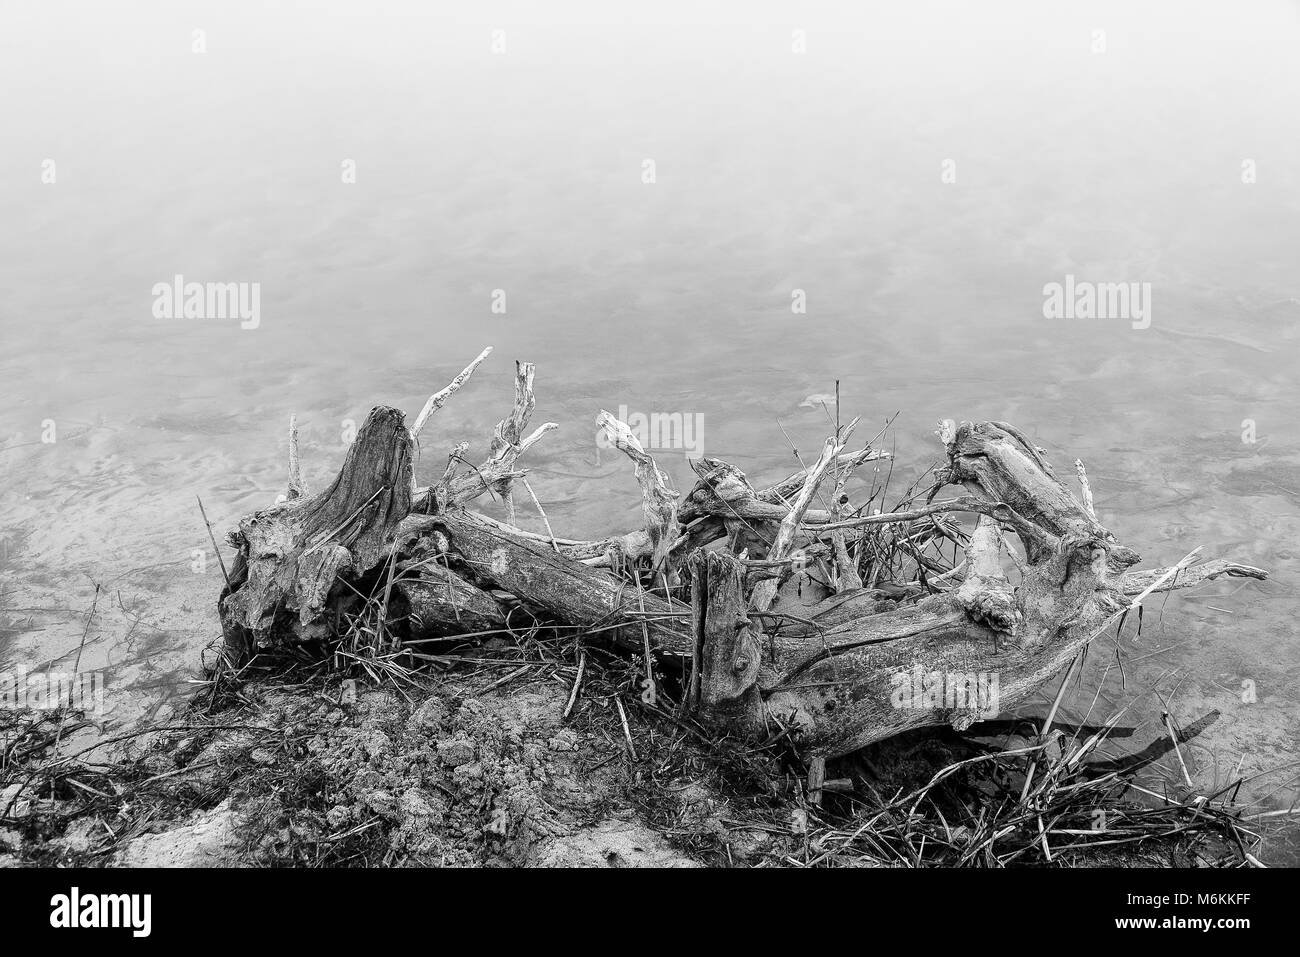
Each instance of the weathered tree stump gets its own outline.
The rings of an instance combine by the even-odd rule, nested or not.
[[[389,554],[393,533],[411,509],[412,475],[412,438],[401,411],[383,405],[372,410],[348,451],[342,469],[330,487],[318,495],[294,497],[245,518],[227,538],[238,552],[228,589],[219,602],[225,640],[236,657],[285,639],[302,640],[325,637],[331,631],[331,598],[340,579],[356,581],[375,570]]]
[[[369,602],[381,632],[396,642],[478,636],[504,627],[512,606],[637,654],[648,647],[662,666],[682,670],[687,708],[728,734],[761,737],[783,730],[816,764],[909,729],[939,724],[964,729],[1023,700],[1064,668],[1101,632],[1150,593],[1185,587],[1223,575],[1265,578],[1263,570],[1220,560],[1193,564],[1194,553],[1171,568],[1134,571],[1138,555],[1095,519],[1088,487],[1082,503],[1053,473],[1044,453],[1007,422],[947,424],[941,434],[948,461],[923,503],[912,493],[892,512],[864,514],[849,503],[852,470],[885,454],[874,448],[844,452],[851,426],[828,439],[815,465],[767,489],[756,490],[742,471],[716,458],[692,462],[699,481],[682,499],[628,427],[604,411],[597,423],[634,462],[646,525],[599,541],[560,540],[472,511],[467,505],[488,490],[509,502],[519,456],[555,425],[525,433],[534,404],[532,364],[517,364],[514,409],[497,425],[486,460],[462,473],[464,442],[456,445],[443,477],[429,488],[415,488],[412,459],[416,437],[430,417],[488,355],[487,349],[450,386],[433,396],[409,432],[398,409],[373,409],[330,488],[314,497],[303,494],[291,432],[290,499],[245,518],[229,538],[239,553],[219,608],[231,657],[278,645],[337,638],[342,612]],[[793,612],[779,598],[790,576],[823,585],[826,598]],[[965,554],[960,562],[923,556],[916,540],[952,540]],[[968,534],[944,516],[964,512],[978,519]],[[814,507],[824,482],[833,490],[829,508]],[[960,486],[966,494],[935,500],[947,485]]]

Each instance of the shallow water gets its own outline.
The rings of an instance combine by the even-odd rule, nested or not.
[[[1226,581],[1151,604],[1120,679],[1107,636],[1065,709],[1076,717],[1154,683],[1183,724],[1216,707],[1223,715],[1187,752],[1199,784],[1300,762],[1296,574],[1300,516],[1296,359],[1300,351],[1300,67],[1296,5],[1259,4],[1226,23],[1213,6],[1176,5],[1176,15],[1103,6],[1078,17],[1026,7],[976,13],[956,5],[805,19],[810,52],[792,56],[786,16],[741,28],[705,6],[647,12],[629,29],[592,11],[557,25],[506,7],[459,21],[437,15],[320,17],[283,4],[252,17],[216,5],[201,12],[209,52],[190,53],[192,18],[159,4],[147,24],[111,22],[99,9],[5,11],[0,52],[2,351],[0,355],[0,666],[72,663],[105,672],[111,726],[172,708],[218,629],[213,608],[220,578],[195,501],[200,495],[218,535],[284,489],[287,416],[297,413],[307,482],[319,488],[341,464],[347,430],[380,401],[414,412],[487,343],[498,350],[425,431],[421,476],[441,472],[448,446],[465,438],[476,455],[511,402],[512,358],[537,362],[537,421],[562,425],[528,455],[531,481],[559,536],[592,537],[638,524],[638,500],[628,464],[594,445],[597,410],[699,414],[705,447],[764,481],[792,470],[791,447],[817,449],[828,422],[804,397],[834,390],[868,435],[896,411],[897,477],[912,478],[937,459],[936,420],[997,418],[1018,424],[1060,464],[1086,461],[1102,520],[1150,566],[1171,564],[1195,547],[1271,570],[1269,583]],[[261,321],[154,319],[152,286],[180,274],[197,281],[261,283]],[[1151,327],[1120,319],[1044,319],[1042,287],[1070,275],[1092,282],[1150,282]],[[1159,735],[1160,698],[1147,693],[1131,709],[1135,749]],[[1285,807],[1295,797],[1294,769],[1253,782],[1265,807]],[[656,452],[682,489],[691,483],[681,449]],[[490,54],[490,29],[507,29],[508,55]],[[1089,50],[1095,27],[1107,29],[1106,53]],[[806,291],[807,313],[791,313],[792,290]],[[490,311],[495,289],[506,290],[506,314]],[[340,181],[346,159],[356,160],[356,183]],[[655,160],[655,183],[641,182],[644,159]],[[955,160],[956,182],[942,182],[943,160]],[[1248,157],[1259,178],[1241,182]],[[51,157],[57,182],[40,181]]]

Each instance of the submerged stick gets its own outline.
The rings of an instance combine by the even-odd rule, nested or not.
[[[228,573],[210,522],[207,517],[201,498],[196,493],[196,500],[198,503],[202,517],[206,527],[227,586],[227,590],[232,590],[231,580]]]

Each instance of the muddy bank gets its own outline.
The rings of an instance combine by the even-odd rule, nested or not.
[[[492,687],[504,669],[483,666],[468,677],[425,680],[400,687],[367,688],[348,678],[313,678],[298,686],[263,680],[242,685],[224,708],[195,707],[180,724],[153,731],[112,765],[50,753],[28,772],[49,776],[48,784],[22,789],[25,776],[12,769],[0,794],[0,864],[78,864],[113,866],[693,866],[789,850],[771,834],[726,825],[732,802],[692,768],[692,750],[635,720],[633,732],[647,754],[632,762],[614,703],[597,692],[578,703],[564,721],[569,690],[556,673],[544,674],[539,662],[536,675],[517,675],[509,687]],[[28,739],[52,728],[47,721],[26,731]]]
[[[576,672],[573,643],[493,641],[442,672],[375,686],[326,669],[318,662],[275,662],[238,678],[211,676],[190,709],[170,722],[89,749],[64,747],[59,734],[79,719],[68,713],[9,715],[0,774],[0,865],[391,867],[955,866],[1041,865],[1218,866],[1258,850],[1251,824],[1156,800],[1141,805],[1127,785],[1094,787],[1117,772],[1100,761],[1061,780],[1085,799],[1053,807],[1052,844],[1046,854],[1036,821],[1015,811],[1030,769],[1022,749],[1034,728],[1028,722],[994,722],[980,739],[950,732],[899,737],[828,765],[831,784],[819,804],[810,801],[799,756],[777,741],[763,747],[711,737],[700,727],[636,697],[636,670],[621,658],[591,650],[580,694],[570,702]],[[1099,812],[1110,817],[1111,841],[1095,832]],[[1054,761],[1067,763],[1068,739],[1060,738]]]

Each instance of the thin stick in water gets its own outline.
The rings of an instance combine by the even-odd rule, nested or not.
[[[228,591],[233,592],[233,587],[225,565],[220,549],[218,545],[210,522],[207,517],[201,498],[196,493],[196,498],[206,527],[224,577]]]

